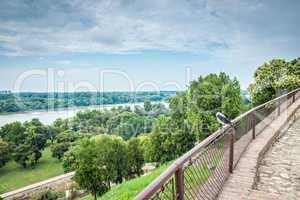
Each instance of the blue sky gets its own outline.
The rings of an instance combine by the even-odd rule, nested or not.
[[[0,90],[8,89],[22,91],[53,91],[102,90],[163,90],[184,89],[190,80],[209,73],[217,73],[223,71],[239,80],[244,90],[252,80],[253,74],[258,66],[273,58],[283,58],[289,60],[299,56],[300,48],[300,28],[299,24],[300,14],[300,1],[294,0],[239,1],[235,0],[154,0],[149,1],[137,0],[71,0],[45,0],[41,1],[29,0],[0,1]]]

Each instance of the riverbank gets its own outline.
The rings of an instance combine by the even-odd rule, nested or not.
[[[115,104],[97,105],[96,105],[81,107],[74,107],[66,109],[50,110],[36,110],[28,112],[21,112],[4,114],[0,114],[0,126],[7,124],[5,123],[9,123],[17,121],[23,122],[31,120],[33,118],[37,118],[44,124],[49,125],[58,118],[64,118],[62,119],[69,118],[75,116],[77,112],[90,109],[102,110],[107,109],[112,109],[113,107],[124,106],[129,106],[132,110],[136,106],[143,106],[143,105],[143,102],[135,103]],[[167,102],[152,102],[155,103],[162,103],[167,106]]]

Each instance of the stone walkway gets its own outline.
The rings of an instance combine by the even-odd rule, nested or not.
[[[300,175],[300,119],[293,124],[294,114],[299,117],[300,99],[299,99],[278,117],[252,141],[242,156],[232,174],[230,175],[218,197],[218,200],[289,200],[300,199],[299,197]],[[279,135],[283,135],[277,143],[276,141]],[[261,161],[264,161],[263,165],[260,165]],[[276,152],[272,154],[275,148]],[[283,186],[275,186],[277,185],[281,185],[281,182]],[[275,156],[275,160],[271,159]],[[282,190],[278,189],[284,187]],[[260,174],[258,169],[260,169]],[[261,177],[259,182],[259,177]]]
[[[284,134],[272,147],[266,154],[261,163],[259,167],[258,172],[259,177],[256,190],[263,192],[275,194],[280,195],[280,199],[284,199],[293,200],[300,199],[300,119],[298,119]]]

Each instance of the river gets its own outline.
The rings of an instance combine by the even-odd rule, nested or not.
[[[13,122],[18,121],[23,122],[31,120],[33,118],[37,118],[43,123],[47,125],[49,125],[58,118],[67,118],[72,117],[79,111],[81,111],[89,109],[98,109],[96,110],[110,109],[114,107],[123,106],[128,106],[132,108],[133,109],[135,105],[143,106],[143,103],[135,103],[133,104],[118,104],[100,105],[94,106],[80,107],[76,107],[65,109],[47,111],[45,110],[41,110],[25,112],[15,113],[4,114],[0,114],[0,126],[3,126],[4,124]]]

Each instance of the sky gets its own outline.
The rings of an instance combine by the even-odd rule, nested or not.
[[[225,72],[232,77],[236,77],[240,82],[242,89],[247,89],[249,83],[253,82],[253,75],[256,68],[262,64],[274,58],[279,58],[290,60],[299,57],[300,47],[300,0],[267,0],[263,1],[251,0],[103,0],[10,0],[0,2],[0,90],[25,91],[39,92],[44,91],[76,91],[89,90],[94,91],[185,90],[190,81],[202,75],[213,73]]]

